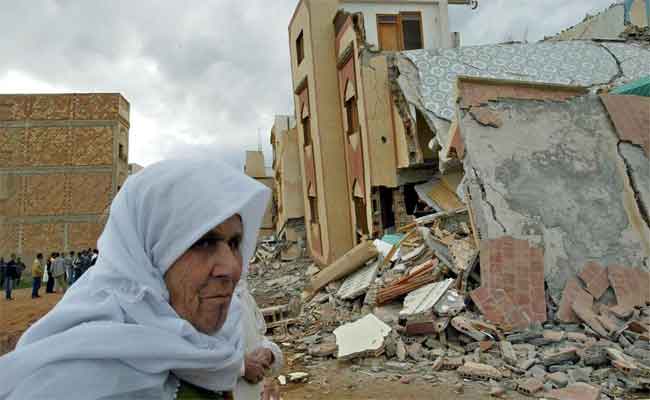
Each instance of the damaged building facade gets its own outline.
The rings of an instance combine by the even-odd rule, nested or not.
[[[262,151],[246,151],[244,169],[245,174],[268,187],[275,195],[275,182],[273,177],[268,174],[266,169],[264,155]],[[275,198],[269,204],[263,218],[260,230],[260,236],[271,236],[274,232],[274,220],[276,212],[276,206],[277,202]]]
[[[6,257],[12,252],[30,261],[38,253],[48,254],[55,251],[75,251],[97,247],[97,240],[103,228],[102,216],[129,173],[128,155],[129,137],[129,103],[120,94],[56,94],[0,95],[0,254]]]
[[[426,147],[431,135],[427,126],[412,119],[404,120],[405,113],[396,106],[397,101],[393,96],[389,64],[396,51],[427,48],[448,48],[459,42],[458,33],[450,34],[448,26],[448,3],[444,1],[305,1],[298,4],[289,27],[293,83],[303,186],[307,235],[310,254],[320,264],[329,264],[361,241],[379,236],[409,222],[419,202],[413,185],[432,175],[435,155]],[[468,4],[472,2],[455,2],[455,4]]]
[[[305,214],[304,207],[298,141],[298,133],[295,118],[291,116],[277,115],[271,131],[271,143],[273,150],[273,168],[275,187],[275,195],[276,214],[274,220],[275,234],[278,239],[287,245],[283,247],[282,254],[283,259],[292,259],[302,255],[302,249],[306,247],[306,242],[304,218]]]

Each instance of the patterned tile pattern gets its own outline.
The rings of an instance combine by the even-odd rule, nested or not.
[[[650,74],[650,51],[637,45],[622,43],[608,43],[606,48],[595,42],[584,41],[546,42],[526,44],[510,44],[475,46],[450,49],[416,50],[401,53],[415,64],[418,70],[420,82],[419,88],[425,108],[440,118],[450,120],[454,117],[456,97],[456,79],[458,75],[548,83],[590,86],[608,83],[619,71],[616,61],[610,54],[614,53],[623,63],[625,76],[619,80],[631,80],[638,76]]]

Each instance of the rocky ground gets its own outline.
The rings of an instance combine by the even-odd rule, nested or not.
[[[302,303],[300,299],[304,288],[319,270],[305,258],[291,262],[272,261],[253,265],[249,279],[251,290],[267,316],[267,322],[273,320],[267,310],[284,306],[286,325],[272,323],[268,333],[284,350],[287,361],[281,380],[287,383],[281,387],[285,399],[311,398],[364,399],[413,399],[454,397],[472,399],[495,397],[520,398],[527,396],[563,399],[595,399],[638,398],[648,397],[647,375],[650,358],[650,343],[635,334],[622,336],[622,344],[600,337],[583,324],[551,323],[537,324],[528,329],[504,331],[482,321],[480,313],[474,308],[468,308],[459,316],[467,325],[449,323],[443,333],[409,334],[397,314],[402,307],[402,298],[381,308],[365,304],[364,295],[347,302],[336,297],[344,279],[329,284],[309,301]],[[336,328],[358,320],[370,312],[393,328],[380,350],[374,353],[358,354],[346,360],[337,360],[337,339],[333,333]],[[613,359],[631,363],[637,370],[627,375],[612,363]],[[640,307],[636,312],[639,319],[646,321],[650,318],[650,307]],[[464,326],[470,327],[468,331],[462,332]],[[640,339],[633,342],[626,340],[634,338]]]

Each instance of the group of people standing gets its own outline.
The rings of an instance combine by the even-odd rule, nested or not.
[[[5,294],[7,300],[12,300],[12,289],[20,284],[22,276],[22,274],[26,267],[22,260],[14,254],[11,254],[9,261],[5,262],[4,258],[0,256],[0,287],[4,288]]]
[[[42,253],[38,253],[32,264],[31,272],[32,280],[32,298],[40,298],[39,291],[44,282],[46,286],[46,293],[56,293],[57,288],[61,288],[64,292],[91,267],[95,264],[98,254],[97,250],[86,249],[78,253],[71,250],[68,254],[53,252],[46,261]],[[20,258],[12,254],[10,260],[6,262],[0,257],[0,277],[1,285],[5,290],[5,296],[7,300],[13,300],[12,290],[20,284],[23,272],[26,267]]]

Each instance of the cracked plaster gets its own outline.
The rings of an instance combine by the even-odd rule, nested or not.
[[[575,275],[589,260],[605,265],[618,264],[640,267],[647,264],[650,253],[647,225],[638,222],[640,214],[623,160],[628,164],[639,196],[646,205],[650,194],[649,172],[650,164],[638,146],[621,143],[619,157],[619,141],[603,105],[596,96],[582,96],[563,102],[546,102],[523,100],[502,100],[490,103],[489,108],[503,119],[503,127],[496,129],[481,125],[468,113],[462,112],[461,131],[466,146],[465,171],[470,171],[467,181],[477,226],[482,239],[494,239],[506,234],[545,247],[545,274],[553,297],[558,300],[567,278]]]

